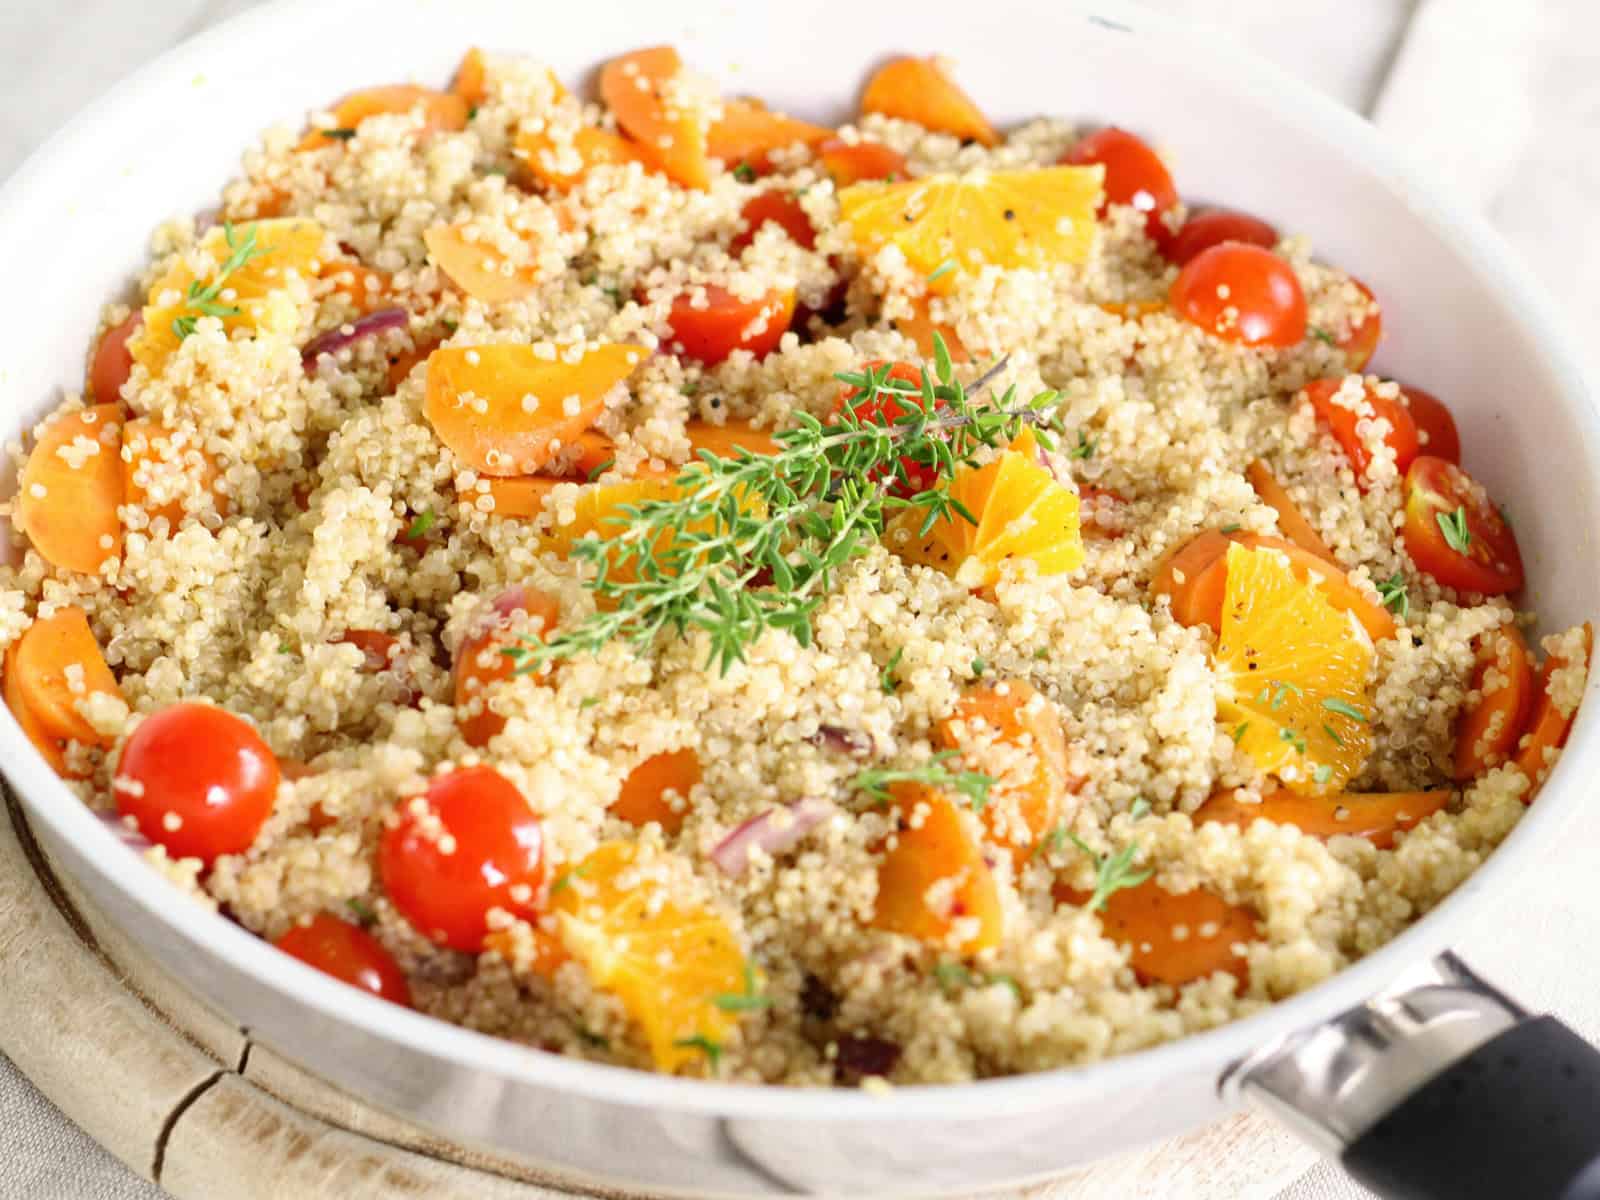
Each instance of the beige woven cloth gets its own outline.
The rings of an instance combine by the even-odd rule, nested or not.
[[[1296,0],[1290,16],[1281,0],[1146,0],[1154,6],[1212,23],[1362,112],[1491,217],[1562,302],[1580,344],[1600,348],[1600,295],[1589,282],[1600,276],[1600,220],[1590,208],[1600,182],[1600,95],[1594,88],[1594,47],[1600,44],[1600,4],[1579,0]],[[12,0],[0,5],[0,174],[9,173],[44,136],[120,75],[183,37],[251,6],[250,0]],[[1600,1039],[1600,960],[1580,950],[1600,943],[1600,892],[1592,887],[1592,847],[1600,846],[1600,805],[1578,821],[1559,853],[1502,905],[1503,921],[1491,914],[1461,948],[1467,959],[1531,1006],[1558,1012],[1591,1039]],[[62,1116],[0,1057],[1,1200],[161,1200],[162,1191],[136,1177]],[[1297,1183],[1281,1200],[1344,1200],[1364,1194],[1326,1164]],[[1591,365],[1600,370],[1600,349],[1590,349]]]

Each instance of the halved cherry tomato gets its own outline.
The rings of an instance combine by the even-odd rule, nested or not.
[[[1406,499],[1402,541],[1416,565],[1446,588],[1499,596],[1519,590],[1524,582],[1524,569],[1514,533],[1489,498],[1487,492],[1460,468],[1442,458],[1422,454],[1414,460],[1404,479]]]
[[[672,792],[685,800],[703,777],[699,757],[694,748],[681,748],[655,755],[636,766],[623,781],[617,798],[609,808],[612,815],[637,826],[657,821],[668,836],[678,833],[682,826],[686,813],[668,802],[667,793]]]
[[[1169,171],[1154,150],[1136,135],[1113,126],[1101,129],[1081,139],[1059,161],[1068,165],[1103,165],[1105,169],[1104,188],[1105,204],[1119,204],[1132,206],[1145,214],[1147,233],[1159,245],[1164,245],[1173,237],[1161,219],[1178,201],[1178,193]]]
[[[759,193],[746,202],[740,214],[747,227],[730,242],[729,253],[738,255],[753,242],[757,231],[768,222],[777,224],[798,244],[807,250],[815,248],[816,233],[809,218],[797,199],[788,190],[770,189]]]
[[[174,857],[197,857],[209,863],[220,855],[244,852],[252,845],[271,811],[281,774],[274,753],[246,721],[222,709],[202,703],[185,702],[169,706],[145,718],[125,742],[111,786],[121,815],[134,817],[143,836],[164,847]]]
[[[88,389],[90,402],[112,404],[120,402],[120,389],[131,373],[133,359],[127,348],[127,341],[138,329],[142,321],[142,311],[136,308],[133,313],[119,324],[106,330],[95,349],[89,370]]]
[[[1554,671],[1574,665],[1565,658],[1552,656],[1544,663],[1538,677],[1536,698],[1525,736],[1520,741],[1514,762],[1531,783],[1523,797],[1524,803],[1530,803],[1552,768],[1550,754],[1565,747],[1577,709],[1565,713],[1556,704],[1550,692]],[[1581,651],[1586,669],[1592,664],[1593,631],[1589,622],[1583,624],[1583,645]]]
[[[835,417],[847,409],[863,421],[890,424],[914,410],[894,395],[881,392],[871,401],[849,385],[844,385],[836,399],[833,409]],[[880,468],[874,478],[887,479],[890,494],[908,498],[932,487],[938,476],[938,467],[901,457],[899,473]],[[922,372],[910,363],[896,362],[891,365],[886,379],[921,386]],[[871,360],[861,366],[862,373],[874,372],[885,365],[881,360]]]
[[[1370,387],[1365,389],[1365,400],[1372,410],[1370,416],[1358,413],[1335,401],[1343,382],[1336,379],[1320,379],[1308,384],[1304,390],[1320,421],[1327,426],[1350,461],[1359,487],[1366,491],[1367,472],[1373,457],[1357,428],[1361,420],[1381,418],[1389,422],[1390,428],[1384,435],[1384,442],[1394,451],[1397,471],[1404,474],[1419,452],[1418,430],[1410,409],[1400,401],[1383,397]]]
[[[453,698],[463,736],[470,745],[483,747],[503,730],[508,720],[488,706],[490,686],[510,678],[517,672],[517,661],[501,651],[522,643],[515,631],[519,613],[538,619],[540,632],[553,631],[560,616],[559,600],[544,591],[517,585],[498,596],[479,625],[457,648],[453,671]]]
[[[821,166],[832,179],[837,190],[858,182],[906,180],[910,175],[907,159],[897,151],[881,143],[868,141],[848,143],[840,139],[829,139],[818,148],[818,155]]]
[[[1080,505],[1080,526],[1083,536],[1098,538],[1117,538],[1127,532],[1125,511],[1127,500],[1115,490],[1080,484],[1078,490]]]
[[[1360,280],[1351,279],[1354,286],[1363,293],[1369,303],[1366,315],[1337,342],[1338,347],[1345,352],[1351,372],[1361,372],[1373,357],[1382,335],[1382,323],[1381,312],[1371,291]]]
[[[379,848],[379,874],[386,892],[398,911],[427,939],[466,953],[480,953],[489,930],[487,913],[494,907],[528,920],[538,915],[537,901],[544,874],[542,823],[515,785],[489,766],[470,766],[434,777],[424,795],[401,801],[396,822],[384,831]]]
[[[774,350],[790,325],[794,310],[795,294],[789,290],[774,291],[756,300],[744,301],[719,285],[703,285],[704,302],[697,304],[692,294],[681,296],[673,302],[667,319],[672,339],[681,346],[683,356],[710,366],[721,363],[737,350],[748,350],[759,359]]]
[[[1411,417],[1419,433],[1420,451],[1460,466],[1461,448],[1459,433],[1453,417],[1448,408],[1432,394],[1419,388],[1403,386],[1401,392],[1408,402]]]
[[[1461,712],[1456,725],[1453,779],[1466,782],[1505,762],[1517,744],[1529,722],[1535,699],[1534,675],[1526,643],[1514,625],[1503,625],[1480,640],[1470,687],[1480,698]]]
[[[1169,301],[1176,313],[1220,339],[1252,346],[1288,347],[1300,343],[1307,333],[1306,297],[1290,265],[1267,249],[1240,243],[1224,243],[1203,251],[1185,265],[1169,292]]]
[[[411,1003],[410,990],[405,976],[394,959],[378,940],[361,928],[323,911],[304,924],[296,924],[273,943],[276,948],[345,983],[408,1008]]]
[[[1191,815],[1196,825],[1211,822],[1246,828],[1257,819],[1296,827],[1308,836],[1324,839],[1338,835],[1364,838],[1380,849],[1391,849],[1397,834],[1409,830],[1448,803],[1453,793],[1447,789],[1424,792],[1394,793],[1336,793],[1312,796],[1277,787],[1253,803],[1240,799],[1237,788],[1216,793]]]
[[[1171,262],[1183,266],[1205,250],[1225,242],[1233,242],[1258,246],[1270,250],[1276,245],[1279,238],[1275,228],[1262,220],[1244,213],[1225,209],[1212,209],[1191,216],[1172,238],[1166,249],[1166,255]]]

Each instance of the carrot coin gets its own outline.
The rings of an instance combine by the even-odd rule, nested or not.
[[[1481,638],[1477,647],[1477,658],[1469,688],[1478,697],[1462,710],[1456,723],[1453,779],[1467,782],[1506,761],[1529,725],[1535,701],[1535,679],[1526,643],[1514,625],[1506,624]]]

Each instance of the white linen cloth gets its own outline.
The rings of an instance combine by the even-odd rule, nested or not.
[[[1298,0],[1146,0],[1156,7],[1210,23],[1374,119],[1387,134],[1490,216],[1560,301],[1592,367],[1600,360],[1600,216],[1592,207],[1600,185],[1600,5],[1582,0]],[[9,174],[42,138],[117,78],[180,39],[251,6],[252,0],[12,0],[0,6],[0,175]],[[1600,895],[1592,886],[1592,846],[1600,846],[1600,812],[1579,819],[1556,855],[1504,903],[1505,921],[1490,912],[1460,951],[1490,978],[1503,980],[1526,1005],[1557,1012],[1592,1040],[1600,1037],[1600,961],[1573,949],[1600,942]],[[0,1124],[7,1150],[0,1158],[0,1198],[38,1200],[159,1200],[165,1193],[132,1174],[56,1111],[10,1064],[0,1057]],[[1281,1200],[1338,1200],[1367,1195],[1325,1164],[1298,1182]]]

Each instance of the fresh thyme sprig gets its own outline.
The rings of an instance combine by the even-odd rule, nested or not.
[[[1139,886],[1153,875],[1153,869],[1135,870],[1132,862],[1139,846],[1131,841],[1113,854],[1097,854],[1075,834],[1068,833],[1068,837],[1078,849],[1090,858],[1096,869],[1096,884],[1087,905],[1090,911],[1103,911],[1110,897],[1118,891]],[[1149,811],[1149,805],[1141,799],[1136,801],[1129,811],[1130,818],[1137,820]]]
[[[981,812],[988,803],[995,778],[981,772],[966,770],[952,770],[944,765],[957,754],[953,749],[935,752],[925,763],[909,768],[869,768],[858,773],[851,782],[852,788],[865,794],[877,803],[888,803],[892,798],[889,786],[896,783],[916,783],[957,792],[966,797],[975,811]]]
[[[1060,427],[1053,390],[1020,403],[1011,387],[994,403],[980,404],[973,399],[1005,367],[1003,358],[968,387],[956,379],[947,347],[936,334],[933,371],[924,366],[916,383],[891,377],[889,364],[836,376],[854,392],[830,423],[800,413],[797,427],[775,435],[778,451],[760,456],[741,449],[725,459],[704,451],[675,477],[676,497],[621,506],[602,535],[592,533],[574,542],[571,557],[595,569],[586,586],[600,598],[599,612],[545,640],[530,637],[511,651],[523,673],[560,658],[596,652],[615,639],[645,649],[661,634],[705,630],[710,640],[708,663],[725,672],[744,659],[748,647],[768,629],[782,630],[808,646],[812,619],[841,567],[871,548],[891,518],[908,508],[921,510],[924,535],[940,519],[978,520],[950,491],[956,472],[986,450],[1001,447],[1030,424],[1048,449]],[[912,494],[914,473],[933,484]]]
[[[185,312],[172,320],[171,328],[180,341],[194,333],[200,316],[229,317],[241,315],[242,309],[237,306],[220,302],[220,296],[229,277],[253,259],[268,254],[270,250],[257,244],[257,225],[252,222],[237,239],[232,223],[224,223],[224,236],[231,253],[223,263],[211,283],[204,285],[197,278],[189,284],[183,304]]]

